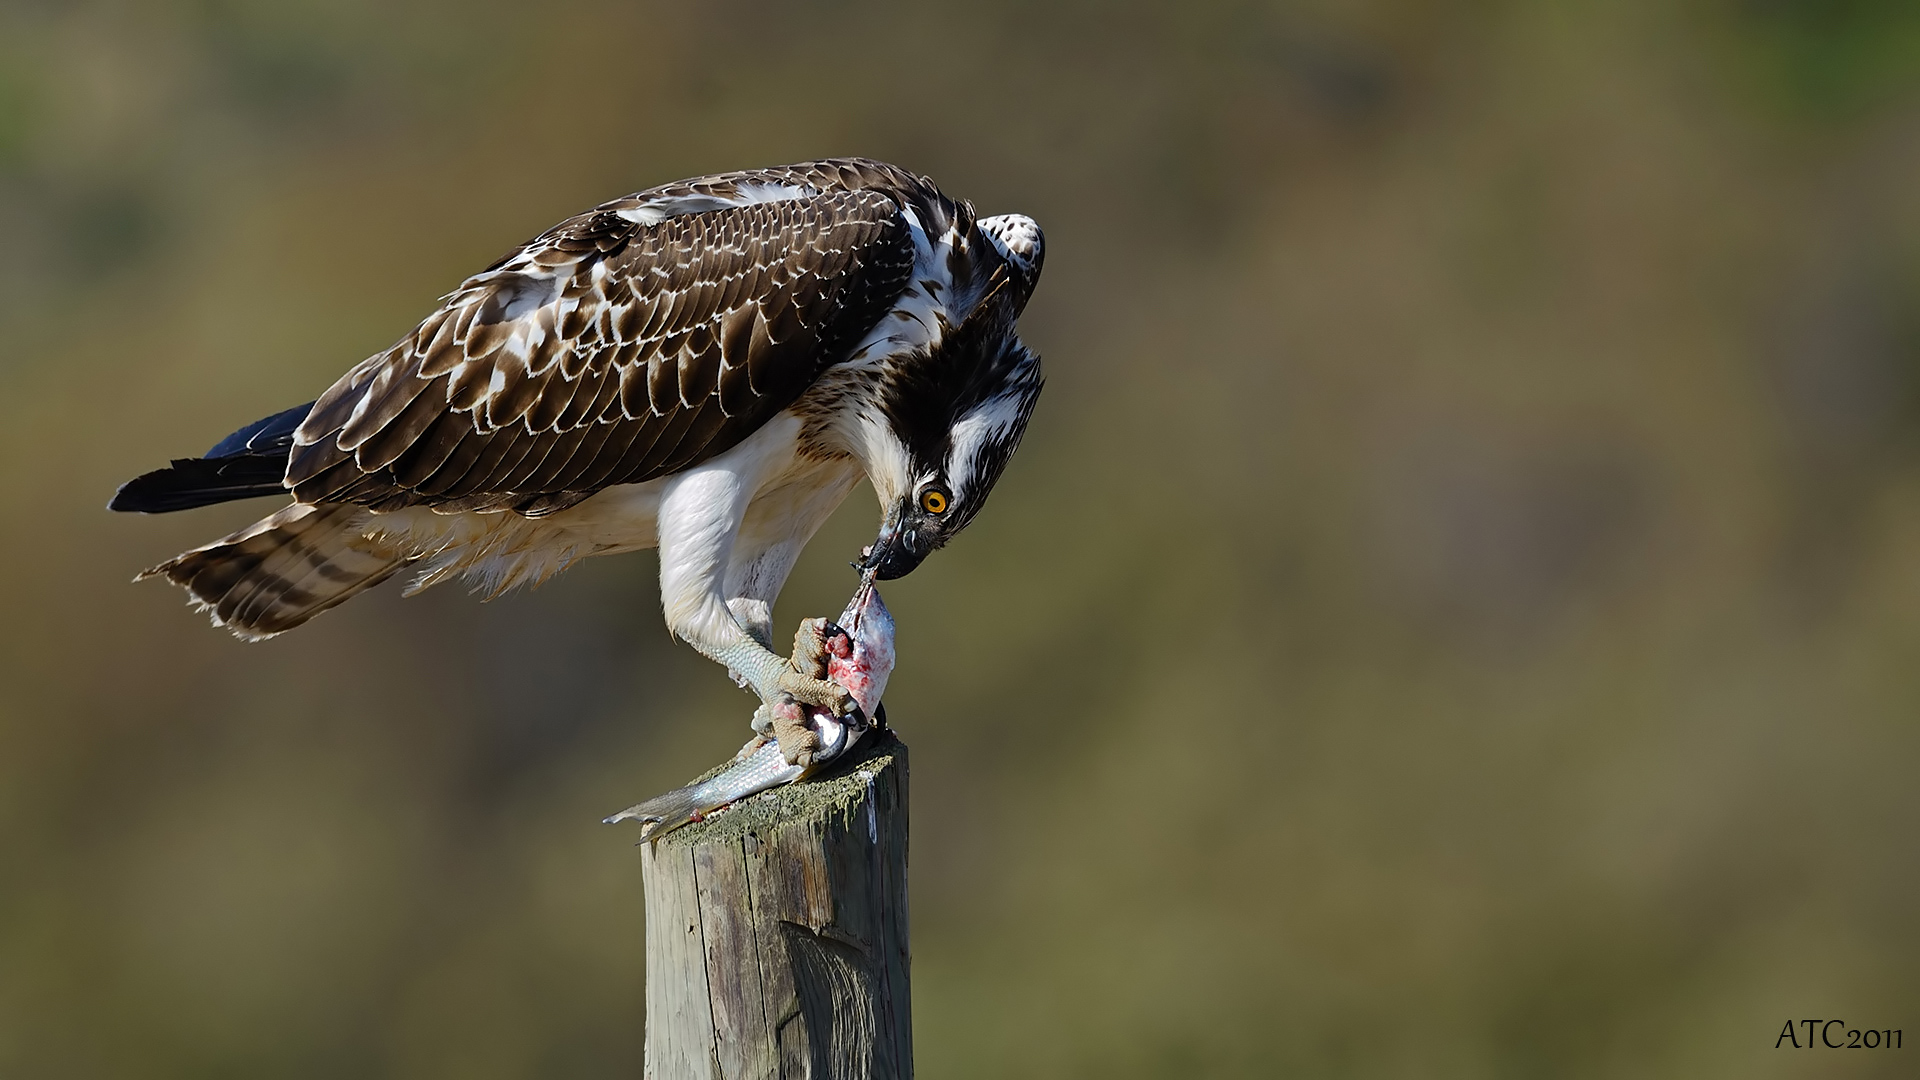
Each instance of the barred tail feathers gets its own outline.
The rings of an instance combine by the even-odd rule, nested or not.
[[[136,580],[162,576],[187,589],[195,607],[209,611],[215,624],[246,640],[262,640],[298,626],[316,615],[385,580],[410,562],[412,556],[377,536],[368,536],[369,510],[356,505],[295,503],[221,540],[193,550],[142,573]]]

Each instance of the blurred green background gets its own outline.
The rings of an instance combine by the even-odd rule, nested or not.
[[[242,646],[133,572],[268,511],[260,502],[145,520],[101,509],[116,483],[316,392],[403,333],[463,276],[562,217],[624,192],[691,174],[849,153],[923,170],[988,213],[1028,212],[1048,231],[1048,270],[1023,324],[1051,379],[1025,448],[972,530],[887,595],[902,625],[890,712],[912,747],[916,1061],[921,1077],[1908,1077],[1920,1070],[1920,724],[1920,8],[1907,0],[1696,0],[990,5],[8,1],[0,8],[0,701],[0,1077],[613,1077],[640,1072],[643,932],[635,837],[596,819],[692,775],[739,745],[750,701],[663,630],[651,553],[590,562],[541,589],[482,605],[452,586],[403,602],[391,584],[276,642]],[[876,509],[858,494],[815,543],[781,604],[780,623],[839,610]],[[1905,1051],[1775,1050],[1783,1023],[1812,1017],[1915,1032]]]

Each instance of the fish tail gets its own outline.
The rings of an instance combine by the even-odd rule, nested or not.
[[[700,790],[704,785],[694,784],[654,797],[603,819],[603,823],[614,824],[624,820],[633,820],[644,824],[642,839],[650,839],[694,820],[702,814]]]
[[[691,784],[640,803],[603,820],[608,825],[630,819],[644,824],[642,839],[650,840],[749,796],[798,780],[811,773],[814,767],[789,765],[784,759],[776,741],[757,738],[748,744],[730,765]]]

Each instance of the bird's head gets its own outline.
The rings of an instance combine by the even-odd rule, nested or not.
[[[1040,359],[1015,338],[1008,328],[985,343],[964,332],[949,340],[942,349],[976,349],[964,364],[950,354],[943,363],[916,366],[884,389],[881,402],[890,436],[892,466],[869,470],[884,515],[879,533],[858,564],[886,581],[912,572],[928,554],[947,543],[974,519],[1017,448],[1043,384]]]
[[[878,536],[858,565],[884,580],[911,573],[928,554],[947,543],[973,520],[1010,460],[1026,428],[1043,383],[1040,359],[1017,338],[1015,325],[1037,283],[1044,257],[1044,240],[1037,223],[1022,215],[1001,215],[972,223],[949,266],[957,271],[951,296],[972,295],[963,322],[946,329],[935,346],[886,367],[875,400],[878,409],[867,414],[864,461],[884,514]]]

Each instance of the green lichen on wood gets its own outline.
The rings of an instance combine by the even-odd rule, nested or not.
[[[871,734],[847,756],[831,764],[821,776],[756,794],[669,833],[653,842],[660,847],[688,847],[709,842],[728,842],[750,833],[761,833],[792,821],[843,815],[851,812],[872,791],[872,785],[885,770],[894,767],[904,748],[889,729]],[[728,762],[703,774],[692,782],[702,782],[732,765]]]

